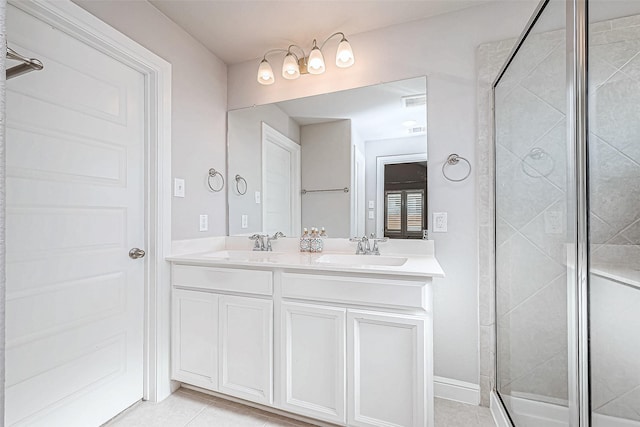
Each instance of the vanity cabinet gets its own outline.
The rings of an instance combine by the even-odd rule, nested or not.
[[[433,412],[429,410],[426,395],[427,377],[431,379],[431,375],[425,376],[431,360],[427,359],[425,329],[427,322],[426,317],[354,310],[347,310],[347,342],[349,395],[348,408],[348,426],[407,426],[415,427],[427,425],[427,413],[432,417]]]
[[[208,389],[217,390],[218,375],[218,295],[209,293],[174,288],[172,300],[172,361],[173,379]]]
[[[174,265],[172,271],[172,379],[270,406],[273,401],[273,325],[272,272],[265,271],[195,266]],[[233,296],[222,292],[234,292]]]
[[[361,274],[311,270],[296,271],[279,268],[260,270],[183,265],[173,264],[173,379],[333,424],[364,427],[433,427],[432,302],[430,279],[365,273]],[[274,366],[278,377],[273,378]]]
[[[272,301],[268,300],[246,297],[224,295],[219,297],[220,356],[219,365],[219,391],[228,394],[256,402],[266,404],[272,404],[272,366],[273,318]]]
[[[421,427],[433,426],[431,332],[432,326],[431,295],[425,281],[329,274],[314,274],[283,272],[281,281],[283,301],[281,305],[282,367],[283,378],[281,382],[282,408],[335,423],[361,427],[386,426]]]
[[[345,369],[346,319],[346,309],[342,308],[287,302],[282,302],[281,307],[281,407],[289,411],[343,425],[346,420],[346,373]]]

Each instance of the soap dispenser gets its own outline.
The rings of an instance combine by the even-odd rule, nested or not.
[[[303,229],[303,234],[300,238],[300,245],[299,243],[300,252],[306,252],[310,251],[310,239],[307,227]]]
[[[323,246],[323,242],[322,238],[321,238],[317,228],[313,228],[312,233],[310,239],[310,251],[313,252],[322,252]]]

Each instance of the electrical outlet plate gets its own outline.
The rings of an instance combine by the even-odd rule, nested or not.
[[[185,196],[185,179],[175,178],[174,181],[174,197],[180,197],[184,198]]]
[[[374,216],[374,212],[373,210],[369,210],[368,213],[368,219],[372,219],[371,220],[375,218]]]
[[[241,228],[245,229],[248,228],[248,215],[242,215],[241,218]]]
[[[447,232],[447,213],[445,212],[434,212],[433,215],[433,232]]]
[[[199,231],[208,231],[208,215],[204,214],[201,214],[199,218]]]
[[[261,193],[258,191],[256,191],[255,194],[255,202],[256,204],[260,204],[261,202]]]

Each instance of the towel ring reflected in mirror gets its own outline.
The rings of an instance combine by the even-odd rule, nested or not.
[[[470,162],[465,158],[454,153],[449,155],[446,160],[443,164],[442,169],[443,176],[448,180],[452,182],[459,182],[463,181],[469,177],[471,173],[472,169]],[[457,179],[449,177],[446,172],[446,167],[451,165],[452,166],[458,164],[460,160],[465,161],[468,167],[468,170],[465,176],[461,178]]]
[[[210,168],[208,173],[207,182],[208,185],[211,191],[215,192],[219,192],[224,188],[224,184],[225,184],[223,175],[219,172],[214,169],[215,168]],[[219,188],[215,188],[213,182],[216,176],[219,176],[221,181]]]
[[[246,181],[243,177],[236,173],[235,177],[236,185],[236,189],[239,195],[245,195],[247,191],[248,186]],[[242,185],[244,187],[244,191],[240,190]],[[243,184],[240,183],[242,182]]]
[[[555,170],[555,161],[551,155],[543,149],[539,147],[533,147],[530,151],[521,161],[521,168],[524,174],[533,178],[542,178],[547,177]],[[535,175],[527,171],[527,167],[531,170],[535,171]],[[543,162],[547,163],[546,168]]]

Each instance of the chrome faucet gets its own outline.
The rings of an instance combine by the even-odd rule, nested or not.
[[[280,237],[287,237],[281,232],[277,232],[272,236],[266,235],[256,233],[249,237],[250,240],[254,240],[255,242],[253,249],[253,251],[272,251],[272,246],[271,241],[276,240]]]
[[[370,237],[364,236],[361,238],[350,238],[349,240],[352,242],[357,242],[356,254],[369,255],[380,255],[378,246],[378,242],[385,242],[389,239],[387,237],[381,238],[376,238],[374,233],[371,233]],[[371,242],[373,242],[373,247],[371,247]]]
[[[274,240],[276,240],[280,237],[286,237],[283,232],[278,231],[272,236],[271,237],[267,235],[266,238],[267,239],[266,244],[266,251],[272,251],[272,246],[271,242]]]
[[[253,251],[263,251],[265,250],[264,241],[264,235],[256,233],[249,237],[250,240],[254,240],[255,242],[253,249]]]

